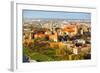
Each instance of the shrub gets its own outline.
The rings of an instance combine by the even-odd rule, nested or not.
[[[32,51],[28,48],[25,48],[24,46],[23,51],[23,55],[30,56],[31,52]]]

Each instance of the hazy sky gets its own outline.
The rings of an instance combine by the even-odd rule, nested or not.
[[[91,14],[90,13],[86,13],[74,12],[65,12],[57,11],[59,12],[53,11],[43,11],[29,10],[23,10],[23,18],[53,18],[66,19],[91,19]]]

